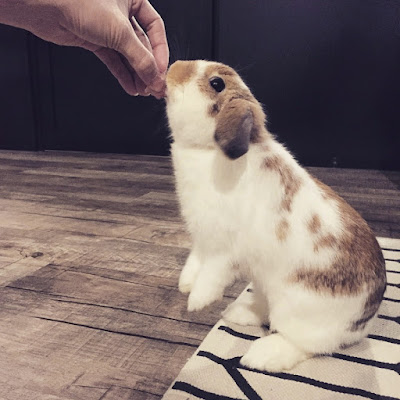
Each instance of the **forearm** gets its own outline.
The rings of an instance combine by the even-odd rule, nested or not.
[[[18,7],[19,7],[26,1],[20,0],[0,0],[0,23],[5,24],[16,26],[16,15],[18,11]],[[24,8],[23,5],[22,8]]]
[[[34,19],[40,12],[44,21],[49,14],[55,14],[57,7],[55,6],[58,0],[50,1],[52,0],[0,0],[0,23],[30,30]]]

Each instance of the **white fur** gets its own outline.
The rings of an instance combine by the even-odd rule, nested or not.
[[[291,368],[297,363],[315,354],[330,353],[338,349],[341,344],[354,342],[364,336],[366,332],[352,332],[348,331],[349,324],[359,316],[366,298],[366,293],[351,297],[323,295],[288,282],[288,277],[300,264],[309,265],[329,266],[335,254],[333,249],[322,249],[318,252],[313,252],[314,240],[307,228],[307,224],[314,212],[322,217],[322,230],[340,234],[343,228],[337,205],[334,201],[325,199],[314,181],[283,146],[269,136],[267,146],[252,145],[245,155],[233,161],[227,158],[214,142],[215,120],[206,114],[211,101],[197,88],[196,80],[201,76],[205,63],[198,63],[197,75],[187,84],[169,94],[167,111],[174,142],[171,148],[177,191],[183,216],[193,240],[193,248],[181,275],[179,287],[182,292],[189,292],[188,311],[198,310],[221,298],[224,290],[235,278],[234,266],[238,264],[241,273],[245,273],[255,284],[255,293],[246,301],[231,305],[224,313],[225,319],[242,324],[261,324],[270,320],[271,329],[280,332],[256,341],[241,361],[249,367],[277,371]],[[267,155],[279,155],[289,167],[302,181],[301,188],[294,198],[291,212],[279,211],[283,193],[282,183],[277,173],[261,167]],[[287,219],[290,227],[286,241],[277,240],[276,227],[283,215]]]
[[[269,313],[268,304],[263,296],[259,296],[262,292],[258,290],[252,291],[247,290],[238,297],[234,302],[230,304],[222,314],[224,320],[233,323],[244,326],[261,326],[269,324]]]
[[[250,347],[247,353],[242,357],[241,362],[243,365],[254,369],[265,370],[272,372],[279,372],[283,370],[287,370],[293,368],[298,363],[310,357],[311,356],[290,342],[285,337],[278,333],[274,333],[256,340]]]
[[[210,117],[206,113],[207,106],[211,105],[211,100],[207,100],[200,92],[199,88],[194,78],[187,83],[174,88],[174,90],[168,90],[168,99],[167,97],[168,106],[167,111],[169,124],[174,136],[174,140],[180,142],[182,146],[200,148],[215,147],[213,137],[215,129],[215,119]],[[197,76],[203,72],[206,65],[198,61],[196,70]]]

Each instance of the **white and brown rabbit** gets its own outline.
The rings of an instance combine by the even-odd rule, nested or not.
[[[290,369],[299,362],[317,354],[328,354],[364,338],[381,302],[386,284],[385,266],[381,250],[373,234],[362,217],[331,189],[311,176],[265,128],[265,116],[261,106],[235,71],[222,63],[200,61],[178,61],[171,66],[167,75],[167,113],[173,140],[171,151],[181,209],[193,242],[192,249],[181,274],[179,285],[181,292],[189,293],[188,311],[199,310],[222,297],[225,288],[233,282],[238,271],[247,276],[253,285],[253,291],[245,301],[235,301],[223,314],[224,319],[243,325],[261,325],[269,322],[272,333],[255,341],[241,360],[242,364],[251,368],[272,371]]]

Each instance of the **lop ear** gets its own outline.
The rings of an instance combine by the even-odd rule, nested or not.
[[[254,118],[251,107],[251,103],[247,100],[241,99],[234,99],[224,105],[218,115],[217,120],[216,129],[214,137],[218,145],[227,157],[234,160],[245,154],[248,150],[250,141],[250,137],[254,123]]]

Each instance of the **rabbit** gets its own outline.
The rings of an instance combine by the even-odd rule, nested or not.
[[[243,300],[237,300],[223,312],[223,319],[244,326],[269,324],[271,333],[254,341],[241,359],[241,364],[249,368],[274,372],[289,370],[299,363],[315,355],[326,355],[359,341],[366,336],[381,303],[386,286],[385,262],[379,244],[364,219],[330,188],[312,176],[300,166],[291,154],[266,128],[266,118],[262,107],[235,70],[224,64],[202,60],[176,61],[167,72],[166,110],[171,136],[171,155],[181,212],[192,240],[192,248],[179,278],[179,291],[188,294],[188,311],[197,311],[222,298],[225,289],[241,274],[247,277],[253,287]]]

